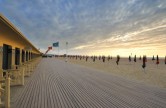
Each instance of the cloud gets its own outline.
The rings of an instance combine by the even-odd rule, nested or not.
[[[162,42],[166,40],[164,36],[165,33],[166,17],[165,18],[166,1],[157,0],[153,1],[149,0],[144,1],[142,0],[126,0],[128,1],[120,0],[69,0],[34,0],[30,0],[26,1],[22,0],[18,2],[12,1],[0,1],[0,10],[5,16],[9,18],[11,22],[18,27],[37,48],[41,48],[43,51],[47,49],[53,42],[58,41],[60,42],[60,49],[62,52],[65,51],[65,42],[68,41],[71,53],[91,52],[90,49],[94,51],[100,51],[101,48],[106,50],[112,48],[116,50],[119,48],[124,49],[128,49],[128,47],[142,47],[146,46],[150,49],[150,45],[155,45],[161,48],[166,45]],[[158,42],[163,43],[158,46]],[[157,37],[163,38],[158,40]],[[151,41],[151,44],[148,42]]]

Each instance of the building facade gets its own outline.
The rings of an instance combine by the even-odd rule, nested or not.
[[[16,65],[20,65],[28,61],[37,57],[41,56],[41,52],[29,41],[28,41],[22,33],[6,18],[1,14],[0,15],[0,69],[5,70],[14,68]]]

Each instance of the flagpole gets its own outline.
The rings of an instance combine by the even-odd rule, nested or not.
[[[67,63],[67,54],[68,46],[68,42],[66,42],[66,60],[65,60]]]
[[[59,45],[58,47],[58,58],[59,56]]]
[[[55,44],[54,42],[52,46],[54,47],[58,47],[58,54],[56,51],[55,56],[56,54],[58,58],[59,56],[59,42],[56,42]]]

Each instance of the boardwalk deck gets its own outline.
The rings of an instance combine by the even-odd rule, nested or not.
[[[14,95],[12,104],[12,108],[137,108],[166,108],[166,89],[162,89],[146,85],[132,81],[124,79],[120,77],[112,75],[108,73],[101,72],[94,69],[87,68],[82,66],[72,64],[62,61],[49,58],[47,59],[43,59],[36,69],[34,73],[28,80],[28,81],[22,89]]]

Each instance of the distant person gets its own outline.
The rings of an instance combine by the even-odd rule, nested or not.
[[[153,54],[152,61],[154,62],[155,59],[154,56]]]
[[[129,56],[129,62],[131,62],[131,56]]]
[[[119,65],[120,57],[121,56],[117,55],[117,59],[116,64]]]
[[[92,61],[93,60],[93,56],[91,56]]]
[[[101,58],[101,56],[99,56],[99,61]]]
[[[86,58],[86,63],[88,60],[88,55]]]
[[[140,61],[141,59],[141,55],[139,59]]]
[[[166,55],[165,57],[165,65],[166,63]]]
[[[108,56],[108,62],[110,60],[110,56]]]
[[[95,55],[93,58],[93,62],[95,62]]]
[[[135,63],[136,61],[136,56],[135,54],[134,61]]]
[[[143,57],[143,63],[142,68],[144,68],[145,70],[147,59],[145,55]]]
[[[105,61],[105,56],[102,56],[102,59],[104,63]]]

